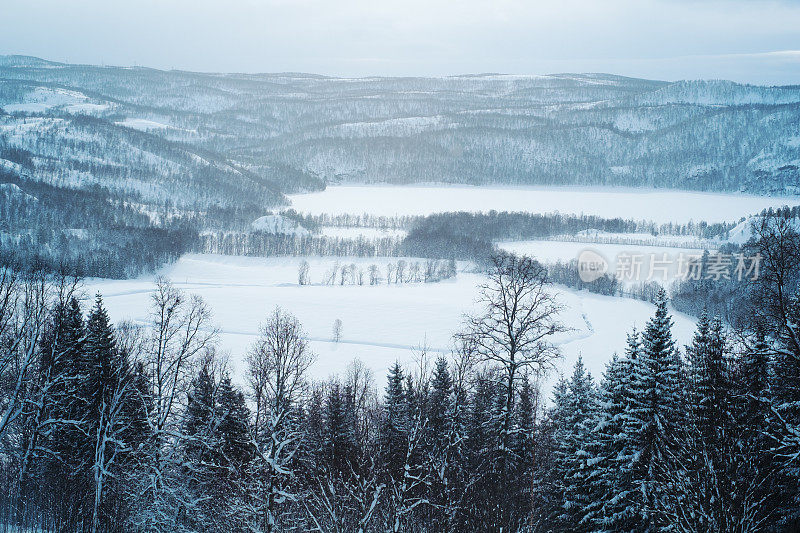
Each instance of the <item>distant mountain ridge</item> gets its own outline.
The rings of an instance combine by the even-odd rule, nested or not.
[[[196,161],[205,160],[230,191],[222,192],[194,171],[149,172],[152,196],[188,204],[235,203],[241,198],[253,199],[254,186],[263,190],[255,195],[264,202],[282,201],[271,192],[313,190],[333,182],[426,182],[644,186],[707,190],[738,190],[767,194],[800,192],[800,86],[762,87],[717,80],[665,82],[602,74],[556,74],[540,76],[481,74],[433,78],[340,78],[306,74],[226,74],[67,64],[25,56],[0,56],[0,107],[6,114],[0,121],[0,146],[28,150],[37,167],[56,156],[37,152],[31,145],[48,145],[13,133],[21,129],[34,137],[38,131],[23,122],[36,117],[42,132],[54,130],[53,121],[81,125],[66,132],[80,131],[83,139],[73,142],[71,161],[88,159],[79,153],[83,148],[95,156],[109,144],[103,136],[134,136],[140,133],[184,149]],[[119,191],[143,186],[106,178],[91,173],[72,179],[72,186],[98,184]],[[169,187],[170,176],[182,176],[181,195]],[[39,178],[49,182],[65,181],[40,171]],[[125,166],[124,154],[115,163]]]

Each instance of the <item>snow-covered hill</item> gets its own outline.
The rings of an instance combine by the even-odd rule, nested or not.
[[[744,190],[760,193],[797,192],[799,180],[800,87],[761,87],[716,80],[668,83],[600,74],[561,74],[541,76],[474,75],[439,78],[336,78],[303,74],[224,75],[52,63],[34,58],[0,56],[0,107],[6,112],[56,116],[71,114],[96,116],[129,128],[137,128],[159,138],[218,154],[285,192],[319,189],[326,182],[431,182],[650,186],[707,190]]]

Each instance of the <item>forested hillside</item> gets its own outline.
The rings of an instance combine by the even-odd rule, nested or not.
[[[0,106],[8,112],[31,112],[57,116],[90,114],[110,122],[218,154],[286,191],[320,187],[324,181],[504,183],[547,184],[605,184],[767,192],[797,191],[800,142],[800,87],[755,87],[720,81],[659,82],[606,75],[578,75],[522,76],[476,75],[441,78],[379,78],[347,79],[301,74],[214,74],[61,64],[8,55],[0,60]]]

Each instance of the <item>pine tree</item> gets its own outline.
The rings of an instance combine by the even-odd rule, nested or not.
[[[128,417],[128,405],[133,392],[131,367],[126,358],[127,354],[117,350],[115,336],[106,310],[103,305],[102,297],[98,294],[86,322],[86,334],[85,353],[89,368],[85,386],[89,393],[89,435],[93,436],[92,450],[93,460],[92,470],[94,493],[94,508],[92,514],[92,530],[107,529],[112,515],[109,508],[122,500],[114,481],[122,476],[126,456],[131,449],[125,438],[129,432],[131,421]]]
[[[589,484],[590,473],[588,452],[586,448],[591,437],[592,424],[595,414],[595,391],[591,375],[586,371],[580,356],[579,356],[568,384],[566,415],[563,426],[556,436],[558,447],[556,454],[556,459],[564,476],[563,508],[560,519],[565,528],[574,531],[584,531],[589,529],[584,513],[590,503]]]
[[[245,477],[255,453],[250,436],[250,412],[246,405],[244,394],[233,386],[229,375],[225,371],[219,381],[215,408],[217,421],[214,441],[219,442],[218,454],[219,462],[214,477],[214,492],[226,529],[233,530],[242,528],[244,518],[240,510],[247,497],[245,489],[247,485]]]
[[[188,492],[193,495],[189,501],[195,502],[195,508],[186,509],[187,525],[191,527],[197,527],[214,516],[216,511],[214,504],[213,484],[214,470],[217,465],[220,442],[215,434],[215,427],[218,422],[215,417],[215,405],[216,385],[212,375],[211,362],[207,359],[201,366],[196,377],[192,381],[188,395],[183,432],[185,440],[185,458],[183,462]]]
[[[381,452],[385,470],[390,477],[396,481],[402,477],[407,446],[408,424],[408,405],[404,383],[404,374],[397,361],[390,370],[388,377],[388,382],[383,404],[383,415],[381,427]]]
[[[97,293],[94,305],[86,321],[86,335],[85,352],[89,367],[89,372],[86,383],[89,391],[90,405],[90,412],[99,418],[103,402],[108,400],[110,394],[121,376],[115,359],[116,351],[113,332],[107,312],[104,307],[101,295]]]
[[[781,500],[777,513],[781,518],[781,525],[788,530],[800,528],[800,493],[796,490],[800,482],[800,351],[797,347],[797,342],[800,337],[800,292],[790,300],[786,314],[785,324],[777,341],[773,345],[770,377],[771,401],[771,435],[778,443],[772,447],[772,459],[780,470],[779,482],[776,488]]]
[[[85,330],[83,317],[78,300],[72,296],[67,302],[59,302],[55,305],[41,343],[40,356],[38,400],[34,403],[33,415],[27,437],[26,451],[20,466],[21,490],[27,490],[28,479],[33,477],[32,469],[36,468],[37,485],[52,488],[52,509],[58,520],[67,527],[78,527],[75,521],[88,512],[83,503],[89,500],[90,484],[88,451],[92,448],[83,427],[88,414],[88,404],[79,387],[86,369],[84,357]],[[74,494],[83,494],[86,498],[75,498]]]
[[[332,381],[328,391],[324,409],[325,413],[325,435],[323,443],[324,456],[327,468],[334,474],[342,479],[349,476],[354,466],[354,455],[356,447],[352,415],[352,393],[348,390],[343,390],[338,381]]]
[[[515,407],[514,420],[514,431],[512,441],[513,472],[512,476],[513,482],[508,484],[510,491],[509,498],[510,504],[515,510],[516,520],[522,522],[528,519],[530,512],[533,470],[536,459],[535,439],[536,439],[535,429],[536,402],[538,391],[531,382],[529,376],[525,376],[522,380]]]
[[[47,353],[42,357],[48,359],[46,365],[53,364],[52,372],[61,378],[61,384],[54,415],[65,420],[81,420],[88,404],[88,398],[81,394],[80,385],[85,379],[87,368],[85,353],[86,331],[80,304],[76,298],[71,298],[68,306],[59,306],[54,312],[50,337],[43,342]],[[74,439],[63,434],[63,438],[54,438],[57,444],[65,444],[64,451],[77,449],[68,443]],[[59,431],[71,432],[76,430],[74,425],[62,425]]]
[[[636,397],[641,394],[642,362],[642,349],[641,334],[634,328],[627,338],[627,344],[624,357],[620,359],[618,372],[609,371],[606,388],[608,397],[612,399],[603,409],[604,416],[611,425],[605,433],[612,436],[601,442],[609,459],[609,467],[601,472],[603,488],[606,494],[598,517],[595,521],[602,525],[604,530],[623,531],[635,531],[640,527],[641,507],[638,501],[637,482],[635,462],[640,452],[639,443],[643,423],[635,414]],[[615,432],[615,425],[619,425],[619,433]]]
[[[451,403],[452,385],[452,379],[449,372],[447,360],[443,357],[437,358],[431,381],[431,392],[429,406],[429,418],[430,416],[429,429],[431,434],[437,447],[443,446],[443,442],[447,437],[451,428],[450,425],[452,422],[449,417]]]
[[[738,367],[738,371],[733,382],[737,384],[734,390],[735,400],[736,447],[738,452],[744,456],[744,466],[741,473],[743,479],[751,480],[753,487],[750,496],[753,501],[761,502],[756,516],[768,520],[779,506],[777,496],[781,491],[775,489],[778,483],[776,464],[768,450],[772,449],[772,440],[768,435],[773,434],[770,391],[770,357],[771,349],[762,328],[757,327],[754,347],[744,351]]]
[[[465,459],[468,471],[472,474],[471,486],[466,497],[469,504],[464,510],[465,530],[480,524],[486,524],[497,515],[499,484],[497,437],[500,430],[497,406],[500,395],[498,391],[496,376],[488,370],[475,377],[475,388],[470,403],[466,426]]]
[[[630,488],[625,486],[622,474],[628,454],[625,427],[627,381],[629,377],[630,359],[621,359],[615,354],[607,366],[598,394],[598,403],[593,423],[593,436],[584,448],[589,472],[587,476],[587,490],[591,496],[590,501],[585,510],[585,520],[599,530],[627,531],[624,517],[625,503]],[[629,337],[629,350],[636,350],[636,332]]]
[[[661,496],[661,481],[663,473],[670,461],[670,452],[676,445],[676,434],[682,407],[681,370],[671,332],[672,321],[667,309],[667,296],[662,288],[657,295],[655,315],[648,322],[642,335],[642,344],[639,355],[632,366],[632,378],[629,387],[631,396],[626,435],[631,441],[630,471],[632,487],[633,510],[639,523],[634,527],[642,531],[659,530],[663,524],[663,519],[653,513]]]

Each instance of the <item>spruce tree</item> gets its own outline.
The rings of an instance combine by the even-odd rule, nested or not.
[[[195,502],[196,507],[187,509],[185,513],[188,527],[200,527],[205,520],[209,520],[215,513],[214,498],[214,470],[219,462],[219,449],[220,443],[215,433],[215,426],[218,422],[215,418],[215,403],[216,385],[213,378],[210,361],[204,361],[196,376],[192,381],[188,395],[183,431],[185,445],[183,467],[188,491],[191,495],[190,502]]]
[[[406,455],[408,424],[408,403],[404,386],[404,375],[398,361],[390,370],[388,377],[388,382],[383,404],[383,416],[381,428],[381,451],[386,472],[392,479],[397,480],[403,476],[403,467]]]
[[[591,375],[587,372],[579,355],[568,385],[567,412],[563,427],[557,435],[558,447],[556,457],[560,469],[564,474],[564,484],[563,507],[560,518],[565,527],[573,531],[585,531],[589,529],[584,513],[589,504],[590,474],[589,458],[586,449],[590,438],[595,412],[595,391]]]
[[[50,390],[44,399],[42,418],[51,421],[42,442],[34,443],[43,453],[39,484],[53,489],[53,511],[66,527],[76,527],[75,520],[81,515],[87,513],[83,503],[89,501],[90,481],[89,470],[91,463],[88,453],[91,448],[90,437],[86,432],[89,401],[81,388],[88,370],[84,352],[86,333],[82,312],[78,300],[73,297],[68,302],[56,304],[41,343],[41,355],[40,372],[49,374],[46,378],[43,373],[42,379],[47,379]],[[77,493],[85,496],[81,498],[74,498]],[[28,438],[32,439],[36,436],[31,434]]]
[[[95,303],[86,321],[86,333],[85,354],[88,361],[89,371],[86,382],[89,392],[90,404],[90,413],[99,418],[103,403],[108,401],[109,396],[120,379],[122,369],[117,366],[115,341],[113,332],[107,312],[104,307],[101,295],[97,293]]]
[[[642,335],[642,347],[633,367],[632,378],[629,387],[631,398],[628,433],[632,442],[630,470],[634,511],[639,522],[635,527],[642,531],[660,530],[665,521],[654,513],[661,496],[663,474],[670,462],[670,452],[676,447],[676,434],[682,407],[681,371],[671,330],[672,321],[667,308],[667,294],[662,288],[657,295],[655,314],[647,323]]]
[[[604,530],[627,531],[624,516],[625,504],[630,489],[625,485],[623,475],[626,457],[629,453],[625,431],[626,399],[626,384],[629,377],[630,361],[625,358],[621,359],[615,354],[607,366],[598,394],[598,403],[593,425],[593,438],[589,439],[584,450],[588,462],[587,489],[591,496],[585,511],[585,519],[597,529]],[[629,336],[629,343],[633,340]]]

